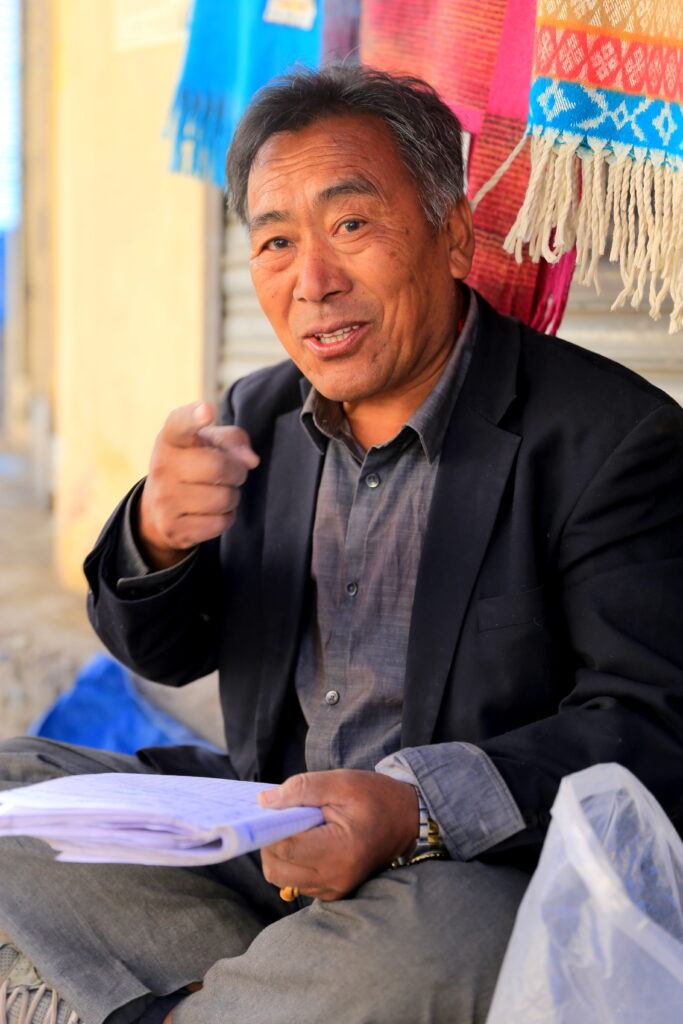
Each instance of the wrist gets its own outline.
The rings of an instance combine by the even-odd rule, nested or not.
[[[414,787],[417,799],[419,820],[418,833],[404,853],[391,861],[391,867],[396,868],[411,865],[429,859],[449,859],[450,857],[442,838],[438,823],[430,816],[429,811],[419,788]]]

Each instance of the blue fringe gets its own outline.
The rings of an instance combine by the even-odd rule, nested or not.
[[[312,67],[319,66],[321,49],[322,3],[318,0],[318,12],[313,28],[309,31],[263,22],[266,0],[195,0],[191,18],[187,48],[166,131],[172,138],[171,170],[197,176],[223,187],[225,155],[240,116],[256,91],[274,77],[285,72],[296,64]]]

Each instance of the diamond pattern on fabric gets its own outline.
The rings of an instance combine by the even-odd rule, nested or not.
[[[590,148],[588,139],[594,137],[602,141],[602,148],[613,151],[616,144],[662,151],[671,157],[683,157],[683,110],[680,105],[661,100],[651,100],[646,97],[592,88],[573,81],[560,82],[550,78],[537,78],[533,83],[530,98],[529,124],[532,130],[537,127],[545,131],[551,127],[561,133],[582,133],[585,137],[585,145]]]
[[[532,81],[527,132],[530,137],[531,171],[526,196],[504,246],[520,258],[525,244],[533,258],[558,259],[576,245],[579,282],[597,284],[597,262],[610,244],[609,259],[619,262],[624,287],[614,306],[622,305],[628,297],[637,308],[648,290],[651,316],[659,317],[665,299],[672,299],[671,331],[683,328],[683,3],[679,0],[538,0],[534,76]]]

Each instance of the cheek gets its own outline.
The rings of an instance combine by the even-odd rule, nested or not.
[[[288,307],[287,294],[285,283],[276,276],[257,269],[252,269],[251,276],[257,298],[267,316],[271,319],[281,319],[286,313]]]
[[[385,313],[385,326],[399,332],[406,330],[412,334],[424,318],[426,312],[422,307],[422,300],[423,291],[420,287],[417,278],[404,280],[401,287],[387,293],[384,305]]]

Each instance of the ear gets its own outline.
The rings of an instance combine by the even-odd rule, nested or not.
[[[474,252],[474,240],[472,218],[469,202],[464,196],[452,210],[444,224],[448,248],[450,273],[455,280],[463,280],[470,271]]]

